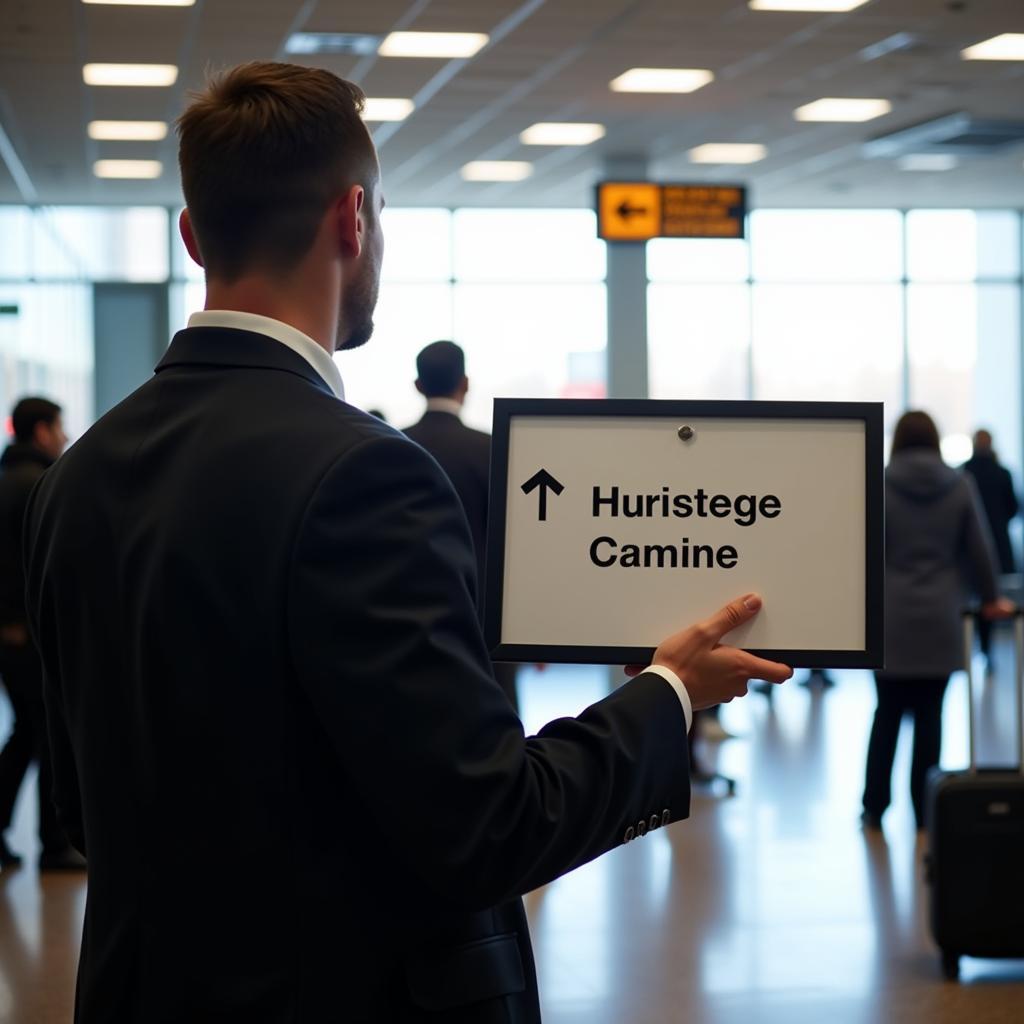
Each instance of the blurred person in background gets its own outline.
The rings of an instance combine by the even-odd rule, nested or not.
[[[973,456],[961,468],[973,478],[990,528],[996,552],[999,572],[1006,575],[1016,573],[1016,564],[1009,533],[1009,525],[1018,512],[1019,504],[1010,472],[1001,465],[993,448],[992,433],[980,428],[973,437]],[[979,644],[991,669],[991,622],[983,618],[978,627]]]
[[[22,858],[10,849],[3,833],[11,826],[16,799],[31,762],[38,764],[38,826],[41,848],[39,864],[42,870],[81,869],[85,861],[71,846],[59,824],[52,798],[52,777],[44,711],[41,661],[27,630],[24,591],[25,580],[22,559],[22,528],[29,495],[44,471],[58,459],[67,444],[60,405],[40,396],[20,399],[10,416],[14,439],[0,458],[0,669],[13,713],[13,728],[0,755],[0,868],[19,867]]]
[[[417,423],[405,429],[404,433],[434,457],[450,479],[465,511],[472,538],[477,565],[477,607],[482,619],[485,578],[484,572],[489,490],[491,436],[466,426],[462,421],[462,411],[470,385],[465,370],[465,357],[461,347],[449,340],[441,340],[426,346],[417,356],[415,389],[426,399],[426,411]],[[518,712],[516,684],[517,667],[513,664],[494,663],[495,677]]]
[[[911,411],[901,416],[893,436],[891,460],[885,471],[886,526],[885,635],[885,669],[875,673],[878,702],[869,740],[862,818],[865,827],[877,831],[891,798],[891,775],[900,726],[904,713],[913,716],[914,736],[910,788],[918,829],[925,825],[924,791],[927,772],[940,761],[942,702],[950,674],[963,667],[962,613],[971,581],[982,599],[982,614],[994,619],[1012,612],[1013,604],[997,596],[995,552],[972,479],[943,463],[937,426],[926,412]],[[965,579],[964,565],[973,579]]]

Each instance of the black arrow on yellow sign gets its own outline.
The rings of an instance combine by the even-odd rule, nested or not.
[[[616,211],[621,219],[628,221],[632,216],[644,215],[648,213],[648,207],[630,206],[628,200],[624,200],[616,209]]]
[[[523,493],[528,494],[540,487],[538,515],[539,521],[546,521],[548,491],[550,490],[557,496],[563,492],[565,486],[543,468],[522,485]]]

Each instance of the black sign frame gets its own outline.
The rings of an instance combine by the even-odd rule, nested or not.
[[[496,399],[494,403],[485,579],[484,632],[486,643],[494,661],[519,663],[650,664],[655,647],[527,644],[502,644],[501,634],[508,490],[508,457],[512,420],[516,417],[631,417],[680,419],[707,419],[854,420],[863,422],[865,431],[865,649],[858,651],[843,650],[751,649],[751,653],[796,667],[881,669],[884,664],[884,514],[883,403],[606,399]]]

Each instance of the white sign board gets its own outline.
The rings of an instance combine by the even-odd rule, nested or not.
[[[881,405],[839,403],[744,403],[623,401],[498,400],[495,405],[486,612],[487,639],[497,660],[630,663],[645,660],[662,639],[744,593],[755,591],[764,597],[764,609],[752,622],[730,634],[725,641],[798,665],[878,667],[881,662],[882,584],[883,579]]]

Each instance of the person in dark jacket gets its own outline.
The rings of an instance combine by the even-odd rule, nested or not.
[[[0,668],[13,714],[13,728],[0,755],[0,867],[19,867],[22,858],[11,850],[3,834],[11,825],[15,803],[30,763],[38,762],[38,827],[41,844],[40,868],[44,870],[84,867],[84,860],[72,849],[58,822],[52,799],[52,780],[43,701],[42,672],[38,654],[27,633],[24,594],[25,579],[22,561],[22,530],[28,497],[41,475],[61,454],[67,442],[59,406],[43,397],[29,397],[17,402],[11,417],[15,438],[0,458]]]
[[[950,673],[963,667],[961,612],[968,592],[962,566],[967,565],[983,604],[983,614],[993,618],[1006,614],[1013,606],[997,596],[994,551],[975,488],[970,478],[943,463],[937,428],[928,413],[914,411],[903,414],[894,433],[891,459],[885,474],[886,520],[885,669],[876,673],[877,703],[868,749],[862,821],[867,828],[880,829],[881,818],[890,803],[892,766],[903,714],[913,715],[914,735],[910,788],[918,828],[924,827],[924,790],[927,771],[940,761],[942,702]]]
[[[464,509],[472,538],[478,573],[478,610],[482,617],[491,437],[467,426],[461,420],[463,406],[469,390],[469,381],[465,371],[465,357],[461,347],[448,339],[429,344],[418,354],[416,388],[427,401],[426,411],[417,423],[405,429],[404,433],[433,456],[451,481]],[[495,677],[517,711],[516,666],[497,662],[494,666]]]
[[[982,429],[975,433],[973,441],[973,456],[962,467],[974,480],[988,521],[998,560],[998,569],[1003,574],[1016,573],[1016,564],[1009,533],[1009,525],[1018,512],[1019,504],[1010,472],[1000,464],[993,448],[993,438],[989,431]],[[978,633],[979,643],[982,651],[989,659],[991,644],[991,623],[983,619],[979,624]]]

